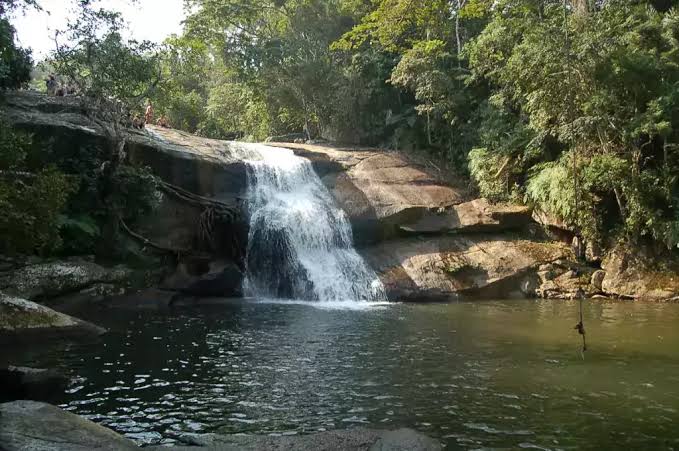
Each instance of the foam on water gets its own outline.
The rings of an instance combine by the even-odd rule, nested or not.
[[[238,144],[246,159],[247,168],[250,226],[246,264],[245,292],[248,296],[272,299],[294,299],[338,303],[387,301],[384,287],[375,273],[354,249],[351,226],[345,214],[335,203],[333,198],[313,169],[309,160],[296,156],[291,150],[254,144]]]

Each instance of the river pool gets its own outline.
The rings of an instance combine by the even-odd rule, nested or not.
[[[580,339],[573,327],[577,321],[577,303],[558,301],[513,301],[424,305],[404,304],[322,307],[318,304],[274,303],[243,300],[167,311],[106,310],[82,315],[111,329],[101,341],[90,343],[52,343],[45,347],[17,351],[16,363],[60,368],[75,378],[67,394],[57,401],[63,407],[114,429],[141,443],[172,443],[181,432],[264,433],[295,434],[350,427],[393,428],[408,426],[440,439],[451,449],[679,449],[679,305],[593,301],[584,303],[589,349],[582,360]]]

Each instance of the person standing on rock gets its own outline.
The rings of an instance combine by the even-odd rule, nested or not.
[[[145,124],[153,124],[154,110],[151,101],[149,101],[146,108],[145,115]]]
[[[46,86],[48,95],[55,95],[57,87],[57,83],[54,75],[50,74],[46,80]]]

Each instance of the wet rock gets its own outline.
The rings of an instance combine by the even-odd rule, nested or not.
[[[11,271],[0,276],[0,289],[9,294],[32,300],[53,297],[68,293],[73,293],[99,283],[110,284],[114,283],[123,284],[131,277],[131,271],[122,265],[112,268],[106,268],[90,261],[79,259],[74,259],[66,261],[45,262],[27,266]]]
[[[443,449],[442,445],[437,441],[418,432],[410,429],[401,429],[390,431],[386,431],[363,429],[351,429],[316,433],[308,435],[287,436],[229,435],[219,435],[213,434],[184,436],[182,440],[194,446],[176,447],[172,449],[181,450],[197,450],[201,449],[219,451],[437,451]],[[146,448],[158,451],[168,448],[156,447]]]
[[[53,370],[9,366],[6,368],[0,368],[0,402],[19,400],[24,400],[47,401],[64,392],[69,383],[69,378]]]
[[[56,336],[95,336],[103,334],[106,330],[95,325],[64,314],[53,310],[49,308],[21,298],[9,296],[0,292],[0,342],[14,342],[26,340],[46,340]]]
[[[458,298],[505,298],[512,292],[532,291],[530,286],[522,286],[525,277],[535,272],[541,264],[568,257],[571,251],[565,246],[549,243],[538,243],[512,236],[498,235],[472,235],[435,237],[424,240],[414,238],[389,241],[365,249],[361,252],[382,279],[391,300],[432,301],[443,301]]]
[[[0,404],[0,448],[4,451],[115,451],[138,450],[136,444],[112,431],[83,418],[48,404],[32,401],[16,401],[8,403]]]

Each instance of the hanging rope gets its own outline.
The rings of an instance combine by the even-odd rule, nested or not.
[[[576,142],[573,152],[573,172],[575,224],[574,223],[576,245],[575,250],[577,260],[581,260],[582,256],[583,242],[580,232],[579,220],[580,204],[580,187],[578,175],[578,157],[579,147]],[[581,357],[584,360],[587,349],[586,334],[584,323],[583,304],[585,294],[582,288],[578,288],[574,296],[579,301],[579,320],[574,329],[581,335],[582,339]],[[571,63],[570,40],[568,28],[568,5],[567,0],[563,1],[563,10],[564,14],[563,21],[566,57],[565,63],[567,67],[568,89],[571,89]],[[574,108],[571,96],[567,93],[571,112]]]
[[[583,312],[583,307],[584,293],[581,288],[579,288],[575,295],[578,299],[579,303],[579,321],[576,325],[574,329],[582,336],[582,341],[581,356],[584,361],[585,353],[587,350],[586,337],[586,333],[584,325]]]

